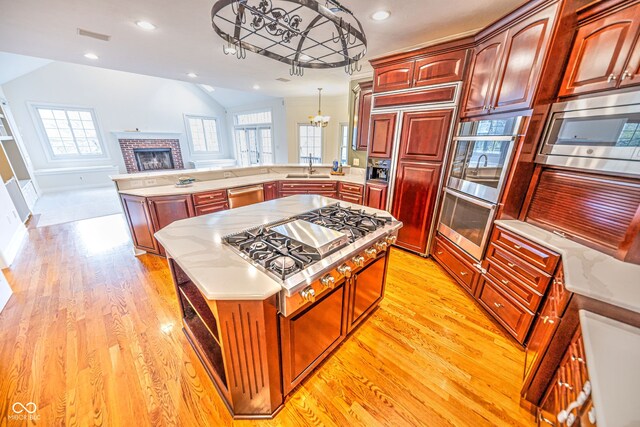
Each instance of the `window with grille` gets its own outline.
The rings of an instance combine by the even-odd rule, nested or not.
[[[348,124],[344,123],[340,123],[340,161],[342,165],[348,165]]]
[[[315,163],[322,163],[322,130],[323,128],[308,124],[298,124],[298,131],[299,153],[299,162],[306,164],[310,162]]]
[[[79,158],[100,157],[104,155],[104,147],[99,135],[94,112],[90,109],[36,106],[35,109],[42,128],[44,137],[51,153],[54,158]]]
[[[238,156],[238,161],[241,166],[258,165],[267,165],[274,164],[274,146],[272,124],[272,115],[270,110],[236,114],[234,117],[234,139]]]
[[[217,120],[211,117],[190,116],[186,116],[188,125],[188,133],[192,151],[195,153],[219,153],[220,149],[218,137]]]

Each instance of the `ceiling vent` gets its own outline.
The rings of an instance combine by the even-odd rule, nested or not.
[[[92,38],[107,42],[110,40],[111,36],[99,33],[89,31],[84,29],[79,28],[78,27],[77,32],[78,35]]]
[[[275,80],[285,83],[289,82],[292,80],[285,78],[278,78]]]

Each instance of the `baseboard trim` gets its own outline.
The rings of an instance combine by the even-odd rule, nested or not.
[[[66,186],[46,188],[41,188],[40,195],[44,194],[62,192],[67,191],[91,189],[106,188],[113,188],[113,184],[95,184],[97,185]]]

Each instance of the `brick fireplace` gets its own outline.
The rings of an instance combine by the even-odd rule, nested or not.
[[[122,152],[127,173],[164,169],[184,169],[184,166],[179,141],[177,138],[169,138],[163,139],[146,137],[141,135],[134,138],[129,136],[125,137],[118,137],[118,141]],[[171,161],[166,161],[162,158],[166,155],[167,150],[170,150]]]

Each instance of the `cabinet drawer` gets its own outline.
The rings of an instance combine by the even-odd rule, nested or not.
[[[316,191],[309,191],[308,194],[320,195],[321,196],[333,198],[336,198],[337,196],[335,191],[331,191],[320,190]]]
[[[222,202],[227,200],[227,193],[225,189],[219,190],[194,194],[193,197],[194,204],[195,206],[213,203]]]
[[[496,227],[492,236],[491,241],[505,248],[530,264],[537,267],[550,274],[554,272],[556,266],[560,256],[552,252],[541,246],[527,240],[515,234]]]
[[[442,239],[438,237],[436,237],[431,253],[444,268],[463,286],[473,295],[475,291],[475,287],[479,273],[473,266],[471,262],[464,259],[461,255],[456,253],[453,249],[446,245]]]
[[[341,193],[339,196],[340,200],[356,204],[358,204],[362,205],[362,196],[353,195],[348,193]]]
[[[295,195],[307,194],[309,193],[305,190],[281,190],[280,193],[280,197],[285,197]]]
[[[229,209],[229,205],[228,202],[222,202],[218,203],[214,203],[205,205],[196,206],[195,209],[196,216],[204,215]]]
[[[487,261],[497,264],[504,270],[508,278],[514,278],[533,289],[540,294],[544,294],[550,282],[551,277],[518,258],[516,255],[501,248],[492,243],[489,246],[486,257]]]
[[[486,276],[481,276],[479,287],[480,285],[479,301],[507,330],[510,333],[521,343],[523,343],[527,335],[530,326],[534,318],[533,314],[517,302],[505,291],[499,286],[495,284]]]
[[[328,182],[324,183],[320,182],[306,182],[302,183],[298,182],[284,182],[280,184],[282,190],[303,190],[307,191],[326,190],[331,190],[335,191],[337,186],[335,182]]]
[[[528,309],[535,313],[539,306],[542,299],[542,295],[524,283],[508,273],[497,264],[490,262],[487,265],[487,272],[491,277],[494,280],[502,286],[504,291],[508,291],[509,294]]]
[[[341,193],[349,193],[358,196],[362,196],[364,187],[361,185],[345,183],[341,182],[339,185],[339,189]]]

